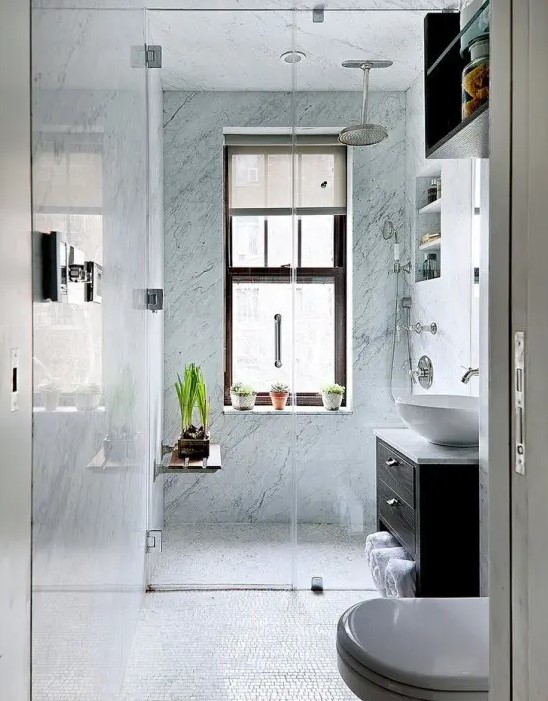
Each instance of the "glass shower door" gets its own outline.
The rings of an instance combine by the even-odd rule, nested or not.
[[[292,65],[279,58],[283,51],[292,51],[292,13],[288,11],[151,11],[147,13],[148,42],[163,46],[163,67],[156,70],[161,89],[154,97],[163,112],[164,229],[165,233],[164,442],[172,445],[180,430],[180,418],[173,384],[187,363],[198,363],[204,372],[212,403],[211,440],[221,446],[222,469],[215,473],[167,475],[163,480],[163,552],[154,558],[151,585],[154,589],[172,588],[291,587],[292,581],[293,472],[293,425],[291,400],[284,410],[273,410],[269,393],[273,383],[292,384],[293,315],[292,272],[294,249],[292,186],[291,130],[293,121]],[[243,405],[256,397],[253,410],[240,410]]]
[[[298,407],[295,413],[295,436],[297,545],[294,586],[309,589],[312,577],[322,577],[325,589],[375,589],[364,556],[365,537],[376,529],[376,485],[375,428],[399,423],[389,392],[390,357],[393,339],[396,282],[392,245],[382,238],[382,223],[389,218],[400,236],[402,263],[408,254],[406,231],[412,212],[406,192],[406,121],[407,91],[411,89],[414,100],[422,78],[422,12],[325,10],[323,22],[314,22],[309,11],[295,11],[295,46],[307,55],[295,65],[294,87],[296,156],[305,180],[301,187],[309,200],[301,210],[296,202],[301,254],[295,277],[295,384],[312,383],[308,390],[316,396],[316,406]],[[370,146],[342,147],[337,137],[342,128],[361,123],[363,71],[343,67],[343,62],[382,58],[394,61],[394,67],[372,72],[367,121],[382,125],[389,133],[385,140]],[[396,344],[395,384],[407,385],[398,357],[402,347]],[[315,140],[316,161],[307,152],[306,140]],[[325,409],[320,393],[327,384],[331,389]],[[399,294],[408,294],[408,282],[402,274]],[[344,387],[341,409],[331,410],[343,390],[332,385]],[[404,61],[400,61],[403,46],[411,47]],[[386,55],[386,45],[396,54]]]

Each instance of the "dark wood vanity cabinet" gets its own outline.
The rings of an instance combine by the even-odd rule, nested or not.
[[[416,562],[417,580],[416,595],[420,597],[479,597],[479,464],[416,464],[377,437],[377,513],[378,529],[390,531]]]

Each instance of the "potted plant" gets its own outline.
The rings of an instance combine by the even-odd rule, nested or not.
[[[270,396],[273,408],[276,410],[283,410],[286,406],[289,395],[289,387],[284,383],[280,382],[276,382],[271,385],[270,392]]]
[[[178,440],[178,454],[179,458],[199,459],[208,457],[210,445],[209,428],[211,405],[210,400],[207,395],[207,389],[201,368],[194,364],[186,365],[183,378],[178,375],[178,379],[175,384],[181,415],[181,434]],[[198,411],[199,426],[194,424],[195,407]]]
[[[91,411],[97,409],[99,406],[101,401],[102,391],[101,387],[97,384],[93,383],[87,383],[77,386],[75,394],[75,404],[78,411]]]
[[[340,408],[345,391],[345,387],[335,383],[322,386],[321,393],[324,409],[331,411],[338,411]]]
[[[256,392],[251,386],[238,382],[232,385],[230,389],[232,407],[240,411],[251,410],[255,407]]]
[[[43,399],[44,406],[46,411],[54,411],[58,408],[60,400],[60,386],[54,379],[48,379],[50,380],[45,380],[39,384],[38,389]]]

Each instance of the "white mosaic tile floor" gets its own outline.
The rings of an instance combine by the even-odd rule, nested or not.
[[[327,592],[319,595],[308,592],[229,591],[207,592],[187,592],[148,593],[137,630],[121,696],[121,701],[355,701],[356,697],[345,686],[338,673],[336,661],[336,624],[341,614],[356,602],[376,596],[373,592]]]
[[[177,586],[240,585],[276,586],[292,584],[292,562],[289,524],[190,524],[176,527],[166,526],[163,532],[163,553],[156,555],[151,580],[153,587]],[[373,590],[374,586],[364,555],[366,533],[354,533],[345,528],[333,525],[300,524],[298,528],[298,542],[295,559],[296,589],[309,589],[312,576],[323,576],[325,589],[346,589]]]

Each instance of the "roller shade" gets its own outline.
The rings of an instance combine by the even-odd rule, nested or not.
[[[292,213],[293,208],[311,214],[344,213],[346,209],[346,147],[333,144],[333,136],[329,136],[324,140],[315,136],[300,139],[295,145],[289,143],[290,137],[276,136],[286,143],[272,144],[273,135],[260,140],[254,136],[255,143],[227,145],[228,157],[228,179],[229,207],[232,215],[250,216],[266,210],[272,215]]]

